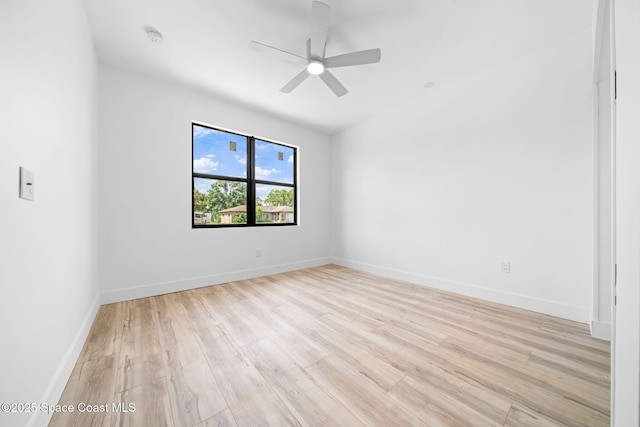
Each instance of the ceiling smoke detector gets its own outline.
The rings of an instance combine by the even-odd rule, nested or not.
[[[147,30],[146,29],[147,36],[150,41],[154,43],[159,44],[162,42],[163,38],[162,34],[159,32],[155,30],[151,29]]]

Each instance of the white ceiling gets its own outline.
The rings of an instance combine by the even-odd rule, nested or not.
[[[325,0],[332,8],[326,56],[379,47],[382,51],[381,63],[331,70],[350,92],[339,99],[317,77],[311,76],[290,94],[282,94],[278,90],[301,70],[301,66],[249,49],[249,41],[254,40],[305,56],[305,44],[310,32],[311,0],[85,0],[87,14],[100,60],[168,81],[191,87],[210,95],[326,133],[331,134],[392,108],[514,59],[544,48],[558,41],[591,28],[593,2],[584,0]],[[161,45],[149,42],[144,30],[147,26],[158,30],[165,36]],[[435,81],[435,88],[424,89],[425,82]]]

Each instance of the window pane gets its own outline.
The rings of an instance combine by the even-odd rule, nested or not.
[[[264,224],[269,223],[294,223],[294,189],[290,187],[258,184],[256,187],[256,222]]]
[[[255,176],[257,180],[262,180],[294,184],[294,157],[295,149],[293,148],[255,139]]]
[[[241,178],[246,178],[247,148],[247,138],[243,136],[216,130],[193,124],[193,172],[214,175],[220,175]]]
[[[194,192],[193,196],[194,206],[194,216],[193,221],[194,225],[199,225],[246,224],[247,219],[246,212],[247,188],[246,183],[242,182],[198,178],[194,178]]]

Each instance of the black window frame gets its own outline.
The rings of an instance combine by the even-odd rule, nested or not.
[[[298,152],[298,147],[286,144],[266,138],[251,135],[197,122],[192,122],[191,159],[191,167],[192,171],[191,182],[192,186],[191,193],[192,206],[191,215],[191,223],[192,229],[226,228],[249,227],[271,227],[298,226],[298,187],[297,182],[298,168],[297,164]],[[195,126],[201,127],[246,138],[247,143],[246,178],[240,178],[231,176],[194,172],[194,130]],[[195,202],[194,195],[196,178],[241,182],[246,183],[247,194],[246,213],[246,224],[195,224]],[[256,179],[255,174],[255,146],[256,140],[285,147],[293,150],[293,183],[286,183],[275,181]],[[256,188],[258,184],[293,188],[293,222],[285,223],[256,223]]]

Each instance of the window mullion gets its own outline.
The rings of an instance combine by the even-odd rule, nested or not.
[[[255,179],[255,137],[248,137],[247,152],[247,218],[247,225],[256,225],[255,199],[256,186]]]

